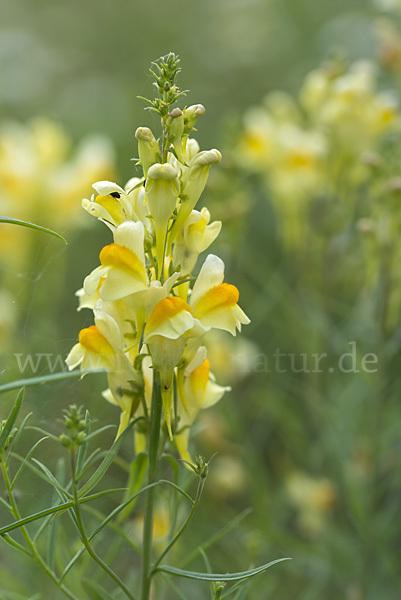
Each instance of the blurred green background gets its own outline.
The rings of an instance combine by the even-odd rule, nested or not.
[[[334,3],[309,0],[235,0],[205,1],[201,3],[179,1],[165,2],[151,0],[144,2],[118,0],[112,3],[74,0],[70,2],[27,1],[3,2],[0,44],[2,81],[0,103],[4,115],[25,119],[39,113],[61,120],[77,138],[88,132],[99,131],[109,135],[122,153],[120,164],[124,177],[131,172],[127,158],[132,152],[133,133],[138,125],[148,120],[135,96],[151,94],[151,83],[147,70],[150,62],[172,50],[181,56],[184,73],[181,84],[190,90],[189,103],[201,102],[208,110],[200,129],[199,138],[202,147],[221,142],[223,123],[231,113],[238,114],[262,98],[267,91],[274,89],[296,90],[305,74],[337,47],[344,48],[353,56],[369,56],[373,53],[370,20],[372,9],[364,0],[340,0]]]
[[[242,510],[252,506],[252,512],[210,552],[209,558],[216,572],[237,571],[284,556],[293,558],[256,579],[245,597],[284,600],[398,600],[401,588],[399,560],[400,423],[399,398],[399,317],[388,334],[378,330],[374,293],[361,301],[358,259],[362,246],[352,240],[329,258],[336,263],[319,262],[318,250],[331,232],[321,231],[318,244],[303,252],[284,249],[269,195],[261,178],[239,168],[233,153],[244,112],[276,88],[296,95],[307,73],[336,51],[353,59],[377,57],[376,7],[365,0],[292,0],[116,1],[0,0],[0,120],[26,122],[39,115],[55,120],[70,134],[73,146],[90,133],[106,135],[116,152],[114,177],[122,184],[136,173],[130,158],[137,155],[134,132],[139,125],[158,127],[137,96],[153,96],[148,68],[151,61],[172,50],[181,56],[183,72],[178,83],[189,90],[187,103],[204,103],[207,112],[198,125],[201,149],[217,147],[224,153],[220,174],[215,170],[201,202],[223,221],[223,233],[211,251],[222,256],[227,265],[226,279],[240,288],[240,304],[253,322],[243,331],[249,345],[237,338],[240,355],[235,366],[221,369],[220,383],[232,383],[233,391],[201,422],[193,448],[209,455],[217,449],[219,456],[196,521],[188,532],[187,547],[201,543]],[[75,291],[98,261],[99,250],[110,238],[109,232],[84,214],[79,226],[60,220],[56,229],[68,238],[69,247],[33,232],[24,261],[16,268],[2,257],[2,285],[10,288],[14,304],[12,319],[16,324],[1,357],[2,382],[20,376],[14,353],[48,353],[65,356],[81,328],[92,323],[90,314],[76,313]],[[106,382],[88,378],[83,383],[67,382],[28,391],[25,410],[34,410],[34,420],[60,431],[60,411],[72,401],[87,406],[100,422],[117,422],[117,412],[99,396]],[[333,358],[347,351],[351,340],[357,340],[359,356],[371,351],[379,355],[379,370],[376,374],[315,373],[266,373],[262,356],[273,357],[277,347],[294,354],[328,352]],[[1,551],[0,590],[12,587],[22,596],[3,595],[6,600],[23,599],[36,584],[43,594],[54,589],[25,563],[26,582],[20,581],[10,550]],[[59,208],[57,196],[35,215],[40,225],[53,226]],[[33,483],[25,499],[26,507],[43,492]],[[207,589],[201,587],[198,595],[191,590],[191,600],[207,598]],[[393,151],[395,175],[400,165],[398,143]],[[1,415],[5,415],[13,395],[2,398]],[[49,372],[44,360],[35,374]]]

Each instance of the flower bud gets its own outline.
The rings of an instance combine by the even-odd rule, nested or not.
[[[64,447],[69,448],[71,445],[71,441],[70,437],[64,434],[63,434],[59,436],[59,439],[61,443]]]
[[[160,157],[160,150],[159,145],[152,132],[148,127],[140,127],[135,131],[135,136],[138,141],[138,149],[140,161],[143,169],[144,176],[146,178],[149,167],[155,163],[157,163]]]
[[[192,105],[184,109],[183,116],[184,114],[184,125],[185,123],[184,133],[188,135],[195,125],[198,117],[203,116],[205,112],[205,107],[201,104],[195,104],[197,105]]]
[[[178,158],[181,163],[185,163],[184,151],[183,144],[184,120],[183,112],[177,107],[170,112],[168,116],[167,123],[169,134],[169,139],[173,145],[175,151]]]
[[[163,263],[164,249],[168,223],[176,206],[177,199],[179,192],[180,186],[176,169],[171,165],[167,163],[162,164],[156,163],[149,168],[148,175],[145,188],[149,209],[154,221],[156,239],[157,259],[159,270]]]
[[[184,175],[182,180],[181,203],[177,218],[174,223],[171,231],[169,244],[172,244],[177,234],[194,208],[205,187],[208,177],[210,167],[214,164],[219,163],[222,157],[220,152],[216,149],[198,153],[190,163],[190,167]]]

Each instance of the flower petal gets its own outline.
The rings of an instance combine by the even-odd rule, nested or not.
[[[206,259],[203,265],[193,288],[190,300],[190,307],[195,308],[200,298],[211,288],[221,284],[224,279],[224,263],[220,258],[213,254],[209,254]]]
[[[99,331],[104,337],[110,345],[115,353],[123,350],[124,341],[123,340],[123,336],[115,320],[109,315],[106,312],[99,310],[94,309],[94,313],[96,326]]]
[[[83,287],[84,291],[87,296],[91,296],[99,287],[100,282],[102,278],[106,276],[110,268],[106,266],[100,266],[95,269],[85,278]]]
[[[114,233],[114,239],[116,244],[130,249],[138,258],[145,268],[144,241],[144,226],[142,222],[127,221],[118,226]]]
[[[81,363],[84,356],[85,351],[79,343],[78,343],[73,346],[68,355],[65,361],[68,366],[69,370],[73,370],[75,368]]]
[[[117,193],[124,194],[124,190],[118,185],[116,183],[105,180],[104,181],[100,181],[93,184],[92,186],[98,194],[102,196],[106,196],[113,193]]]

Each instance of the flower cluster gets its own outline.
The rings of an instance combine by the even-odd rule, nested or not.
[[[25,124],[4,119],[0,123],[0,214],[13,218],[36,223],[64,233],[68,227],[77,227],[83,223],[77,207],[76,198],[87,194],[94,180],[115,176],[114,151],[109,141],[102,135],[91,135],[83,138],[74,152],[69,134],[56,122],[45,117],[36,117]],[[28,229],[2,223],[0,241],[0,264],[3,268],[1,275],[2,288],[0,292],[0,354],[5,356],[7,347],[13,342],[22,310],[15,302],[16,285],[21,290],[15,274],[33,271],[32,261],[36,254],[33,250],[35,239]],[[18,291],[20,304],[21,296]]]
[[[401,120],[398,100],[394,92],[377,90],[378,73],[375,65],[367,61],[360,61],[352,64],[347,68],[341,60],[332,60],[307,75],[297,100],[282,92],[271,93],[266,99],[264,105],[250,110],[246,116],[244,130],[239,140],[238,151],[241,162],[247,164],[250,169],[258,172],[265,178],[277,211],[282,215],[288,238],[301,239],[300,223],[305,220],[305,210],[312,198],[337,195],[347,187],[357,187],[367,176],[365,156],[377,149],[386,137],[400,131]]]
[[[0,126],[0,210],[2,214],[15,218],[34,222],[57,230],[60,226],[64,231],[67,224],[76,225],[80,219],[76,204],[76,198],[85,194],[95,179],[111,177],[115,174],[113,150],[109,141],[101,135],[88,136],[81,141],[75,152],[72,152],[72,141],[62,127],[54,121],[43,117],[37,117],[25,125],[12,121],[3,121]],[[11,261],[15,271],[23,268],[31,250],[27,241],[27,232],[13,226],[3,226],[0,242],[0,261],[4,254],[8,267]],[[58,209],[54,210],[55,201]]]
[[[158,141],[148,127],[139,127],[135,134],[138,141],[139,162],[143,171],[143,177],[130,179],[124,188],[109,181],[94,183],[95,193],[90,200],[83,200],[83,207],[112,231],[113,241],[102,249],[99,256],[100,264],[86,278],[82,289],[78,291],[80,309],[85,307],[93,310],[95,324],[81,331],[78,342],[66,358],[70,370],[80,365],[82,369],[101,368],[107,371],[109,388],[103,396],[121,409],[119,434],[135,415],[149,416],[154,371],[159,373],[166,431],[183,458],[189,458],[188,447],[189,430],[199,410],[217,402],[228,388],[220,386],[214,380],[203,341],[206,333],[215,328],[234,334],[250,321],[238,305],[239,294],[236,287],[224,282],[224,262],[212,253],[206,257],[196,278],[192,275],[199,255],[210,246],[220,232],[222,222],[211,222],[209,210],[195,208],[207,182],[210,167],[222,160],[219,150],[200,151],[197,142],[189,135],[205,109],[199,104],[182,109],[169,107],[180,96],[171,80],[176,76],[165,69],[160,72],[166,83],[160,87],[164,98],[150,107],[162,117],[163,135]],[[136,435],[139,440],[145,431],[143,427]]]

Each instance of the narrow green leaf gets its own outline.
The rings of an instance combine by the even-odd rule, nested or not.
[[[206,553],[203,549],[199,549],[204,562],[206,571],[209,575],[212,571],[211,565]],[[214,596],[215,596],[213,588],[214,584],[214,582],[210,582],[210,594],[211,600],[214,600]]]
[[[59,511],[58,512],[54,511],[48,515],[44,518],[42,523],[34,535],[33,540],[36,544],[36,542],[42,534],[43,532],[47,530],[48,526],[55,522],[66,510],[70,510],[73,505],[73,501],[67,501],[71,503],[71,507],[70,505]],[[124,491],[125,488],[120,489],[118,488],[116,489],[108,490],[86,497],[93,500],[117,491]],[[81,499],[80,504],[86,505],[86,499]]]
[[[138,421],[144,419],[144,417],[138,417],[130,423],[115,441],[107,453],[104,459],[90,479],[86,483],[79,491],[80,496],[86,495],[91,490],[99,483],[113,462],[115,457],[119,451],[122,444],[127,434]]]
[[[56,237],[62,241],[66,244],[68,244],[64,237],[57,233],[47,228],[28,222],[4,216],[0,216],[0,223],[13,224],[30,228],[47,233]]]
[[[93,541],[103,528],[111,522],[116,515],[117,515],[127,506],[138,496],[146,491],[150,488],[154,487],[162,483],[159,481],[148,485],[143,488],[127,500],[115,508],[95,529],[89,536],[89,542]],[[59,581],[63,580],[69,571],[85,550],[84,545],[77,552],[68,564],[60,577]],[[1,536],[1,529],[0,534]]]
[[[98,369],[93,370],[86,370],[82,371],[78,370],[69,372],[61,372],[30,378],[13,381],[2,385],[0,385],[0,393],[9,391],[23,387],[26,387],[59,381],[66,379],[76,378],[88,374],[104,373],[104,370]]]
[[[224,593],[222,597],[225,598],[229,596],[232,591],[236,591],[235,597],[234,600],[246,600],[246,599],[250,584],[250,580],[246,580],[233,585],[230,590],[227,591],[229,592]]]
[[[13,547],[30,556],[31,556],[31,553],[25,548],[15,540],[7,533],[2,536],[2,539],[8,544]]]
[[[8,437],[11,432],[18,415],[23,400],[24,394],[24,388],[22,388],[18,394],[17,398],[2,431],[0,435],[0,451],[4,446]]]
[[[61,504],[45,509],[27,517],[21,519],[1,528],[0,529],[0,536],[2,536],[10,531],[17,529],[23,526],[52,514],[65,511],[72,507],[74,504],[73,500],[69,500]],[[114,488],[116,489],[107,490],[79,499],[80,504],[93,501],[106,495],[117,492],[125,491],[125,488]]]
[[[31,431],[36,431],[42,434],[46,437],[49,438],[58,443],[60,443],[60,441],[59,437],[37,426],[29,426],[29,424],[26,428]]]
[[[166,484],[173,488],[178,492],[184,497],[194,506],[195,502],[192,497],[179,486],[171,481],[162,479],[157,482],[160,483]]]
[[[108,524],[135,499],[150,488],[163,484],[167,484],[177,490],[193,504],[192,498],[183,490],[173,483],[167,480],[160,480],[156,482],[145,486],[113,510],[94,530],[89,537],[90,542],[100,533],[100,531]],[[84,545],[74,556],[71,560],[60,577],[60,581],[63,580],[69,571],[85,550]],[[0,530],[0,536],[2,531]]]
[[[100,452],[100,448],[96,448],[85,461],[82,467],[82,469],[80,473],[77,477],[77,482],[83,476],[92,463],[96,458],[100,458],[98,456]]]
[[[10,504],[1,496],[0,497],[0,504],[1,504],[11,512],[13,512],[13,510]]]
[[[8,467],[11,456],[11,453],[13,449],[17,444],[24,429],[27,422],[33,413],[29,412],[24,418],[22,422],[19,426],[17,431],[13,437],[12,441],[9,448],[10,451],[6,459],[6,464]]]
[[[33,447],[29,450],[28,454],[25,456],[23,461],[17,471],[11,483],[11,489],[13,489],[16,483],[18,478],[22,472],[26,465],[29,460],[36,449],[41,443],[47,439],[49,439],[47,435],[36,442]]]
[[[47,527],[49,532],[47,540],[47,563],[51,570],[55,571],[55,565],[57,546],[57,541],[60,525],[60,520],[56,518],[50,518],[50,521]],[[59,458],[57,462],[56,471],[56,478],[59,482],[64,483],[65,477],[65,462],[64,458]],[[57,503],[57,493],[55,489],[53,492],[52,503]]]
[[[195,580],[210,581],[237,581],[243,579],[247,579],[256,575],[266,570],[274,565],[287,560],[292,560],[289,558],[281,558],[283,559],[278,559],[254,569],[242,572],[227,574],[212,574],[189,571],[179,569],[165,565],[161,565],[155,568],[153,572],[157,572],[159,571],[178,576]]]
[[[115,429],[116,426],[114,425],[106,425],[102,427],[91,433],[87,436],[86,441],[89,441],[101,433],[109,429]]]
[[[222,538],[233,529],[245,518],[252,512],[252,508],[245,508],[242,512],[235,516],[232,520],[227,523],[218,531],[213,535],[206,540],[191,552],[185,559],[181,564],[184,566],[192,561],[199,554],[201,550],[205,550],[209,548],[218,541]]]

